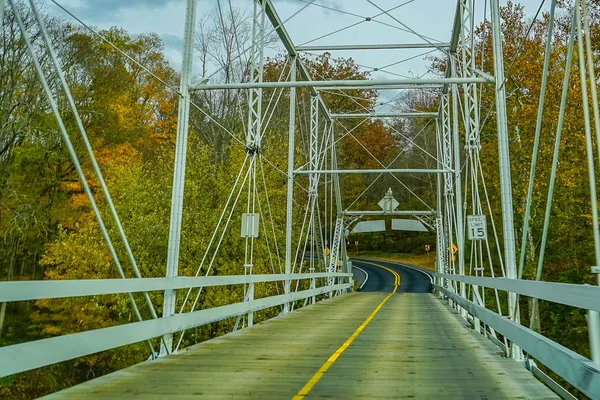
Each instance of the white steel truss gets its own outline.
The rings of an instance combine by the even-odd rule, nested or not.
[[[271,0],[254,0],[248,82],[191,85],[197,0],[187,0],[174,173],[166,273],[165,278],[143,279],[121,227],[119,232],[137,279],[54,282],[0,282],[0,302],[32,300],[44,297],[57,298],[127,293],[138,322],[0,348],[0,359],[12,359],[16,362],[0,364],[0,377],[140,341],[148,342],[153,357],[157,356],[150,339],[161,338],[161,356],[173,352],[173,334],[209,323],[235,317],[252,326],[255,311],[277,307],[288,313],[296,305],[353,290],[353,282],[346,248],[345,225],[369,213],[343,210],[339,174],[396,173],[437,174],[437,211],[405,211],[416,216],[431,217],[430,225],[436,229],[437,255],[436,289],[462,312],[463,317],[473,320],[477,331],[498,341],[496,331],[503,335],[508,354],[516,360],[522,359],[522,349],[552,369],[585,394],[600,393],[600,369],[597,363],[571,351],[521,325],[517,294],[589,310],[592,357],[597,362],[600,358],[599,300],[600,288],[521,280],[517,271],[501,24],[499,0],[490,0],[491,30],[494,59],[493,75],[476,69],[475,0],[457,0],[457,10],[451,40],[447,43],[371,45],[344,45],[295,47]],[[263,119],[263,92],[264,88],[289,90],[288,158],[285,239],[285,273],[266,275],[253,274],[255,237],[246,237],[244,275],[226,276],[178,277],[190,107],[190,91],[247,89],[248,111],[245,146],[247,155],[210,244],[219,248],[240,195],[247,188],[246,214],[254,214],[261,208],[257,184],[257,166],[261,165],[263,137],[270,118]],[[386,118],[390,117],[419,118],[436,117],[437,169],[339,169],[337,159],[334,118]],[[297,51],[315,51],[327,48],[341,50],[436,48],[448,54],[445,77],[415,79],[313,81]],[[464,222],[467,214],[485,214],[481,191],[487,196],[480,160],[479,85],[491,85],[494,90],[502,215],[503,243],[501,247],[492,220],[503,276],[496,279],[488,242],[471,243],[470,272],[465,265],[467,247]],[[440,87],[439,112],[379,113],[371,112],[331,114],[321,95],[322,91],[355,88],[398,88]],[[570,53],[577,32],[588,153],[590,187],[596,188],[592,130],[587,101],[587,75],[595,76],[589,33],[587,1],[578,0],[574,12]],[[40,68],[33,45],[13,0],[7,2],[15,15],[44,90],[120,276],[126,278],[65,127],[54,94],[49,88],[47,75]],[[274,82],[264,82],[265,49],[268,32],[272,26],[289,56],[289,78]],[[306,164],[296,167],[297,87],[310,89],[309,141]],[[244,284],[243,301],[212,309],[195,310],[202,287]],[[308,179],[305,221],[299,231],[294,224],[294,187]],[[254,299],[254,283],[281,282],[285,293],[259,299]],[[175,312],[176,290],[200,288],[189,313],[183,312],[189,292],[179,313]],[[163,316],[159,319],[147,291],[164,290]],[[143,293],[153,319],[143,321],[132,293]],[[590,80],[596,132],[600,136],[600,123],[595,80]],[[496,313],[486,308],[484,286],[494,290],[498,309]],[[508,319],[503,316],[498,291],[507,292]],[[73,104],[71,95],[57,63],[55,68],[63,90]],[[600,260],[600,229],[595,217],[596,258]],[[120,224],[108,192],[103,190],[114,221]],[[292,252],[294,245],[310,249],[308,262],[303,251]],[[598,214],[594,188],[591,196],[594,216]],[[43,31],[34,0],[30,4]],[[464,132],[459,124],[461,97]],[[0,1],[0,22],[3,14],[5,1]],[[52,59],[52,45],[43,35]],[[461,154],[465,154],[466,170],[462,166]],[[489,265],[490,276],[486,276],[484,265]],[[94,168],[99,180],[103,182],[100,171]],[[308,273],[300,273],[307,262]],[[300,290],[300,281],[309,283]],[[299,273],[293,267],[300,262]],[[83,138],[86,131],[79,125]],[[94,166],[93,152],[88,148]]]

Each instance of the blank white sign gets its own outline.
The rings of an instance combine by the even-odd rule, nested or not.
[[[408,219],[392,219],[392,230],[406,231],[427,232],[428,230],[420,221]]]
[[[243,238],[259,238],[259,213],[242,213],[241,236]]]
[[[378,220],[374,221],[363,221],[358,223],[354,228],[351,233],[355,233],[378,232],[384,232],[386,229],[384,220]]]

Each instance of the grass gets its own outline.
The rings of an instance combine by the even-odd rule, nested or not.
[[[431,252],[428,254],[420,255],[397,253],[393,253],[378,251],[360,251],[357,253],[354,251],[348,251],[348,257],[358,257],[371,258],[399,262],[425,268],[431,270],[435,270],[435,253]]]

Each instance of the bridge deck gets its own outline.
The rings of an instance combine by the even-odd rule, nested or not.
[[[188,399],[201,397],[209,399],[240,398],[293,398],[333,353],[355,332],[387,295],[383,293],[358,293],[332,299],[271,320],[265,323],[193,346],[183,353],[132,367],[80,385],[47,397],[53,399],[159,398]],[[500,357],[498,349],[492,343],[468,330],[463,321],[432,294],[403,293],[393,295],[352,343],[329,368],[305,398],[400,398],[505,399],[509,398],[550,399],[558,398],[514,361]]]

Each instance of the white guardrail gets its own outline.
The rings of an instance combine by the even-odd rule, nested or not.
[[[307,273],[303,274],[292,274],[198,277],[83,280],[0,282],[0,302],[9,302],[42,299],[144,292],[216,286],[326,278],[350,278],[348,282],[263,298],[159,318],[50,338],[19,344],[0,347],[0,360],[11,360],[0,364],[0,377],[6,376],[146,340],[204,325],[315,296],[352,288],[351,273]]]
[[[600,391],[600,365],[581,355],[524,326],[516,323],[501,315],[460,296],[450,289],[442,287],[436,283],[435,288],[469,313],[517,345],[533,357],[591,398],[598,398]],[[589,310],[600,311],[600,287],[593,286],[500,278],[475,277],[435,273],[436,277],[450,281],[463,282],[472,285],[516,293],[530,297]]]

